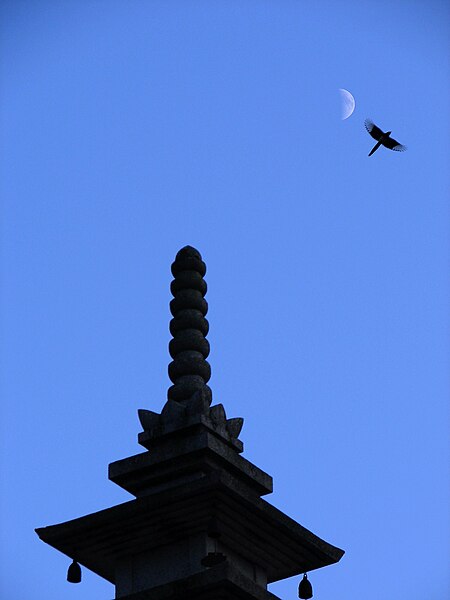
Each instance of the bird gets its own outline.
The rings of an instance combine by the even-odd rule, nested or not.
[[[372,137],[377,140],[377,143],[372,149],[368,155],[369,157],[382,145],[389,149],[401,152],[407,150],[406,146],[402,145],[394,139],[390,137],[391,131],[384,132],[369,119],[366,119],[364,123],[367,130]]]

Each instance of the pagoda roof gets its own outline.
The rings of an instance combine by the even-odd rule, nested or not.
[[[213,472],[195,482],[141,497],[125,503],[59,524],[36,529],[40,539],[72,558],[110,582],[115,584],[115,570],[117,562],[129,555],[154,549],[205,530],[213,513],[217,515],[221,530],[221,539],[226,547],[238,550],[241,555],[258,564],[266,570],[269,583],[329,565],[338,562],[345,552],[326,542],[261,498],[250,497],[234,488],[236,481],[225,472]]]

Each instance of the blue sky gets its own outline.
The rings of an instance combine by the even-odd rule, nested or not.
[[[266,499],[346,553],[339,564],[310,574],[317,600],[377,600],[381,598],[442,600],[449,591],[448,384],[449,100],[449,11],[444,2],[330,1],[38,1],[3,1],[1,9],[1,94],[2,466],[0,592],[10,600],[112,599],[114,587],[86,570],[80,587],[65,582],[68,559],[37,539],[33,528],[68,520],[132,498],[107,479],[107,463],[139,452],[137,408],[162,409],[170,382],[167,377],[170,265],[177,251],[187,243],[198,248],[207,264],[213,400],[224,404],[229,416],[244,416],[244,456],[274,477],[274,493]],[[404,154],[382,148],[367,158],[374,142],[363,128],[367,116],[409,148]],[[341,122],[338,88],[350,89],[356,100],[355,114]],[[272,585],[270,590],[283,599],[296,598],[297,578]]]

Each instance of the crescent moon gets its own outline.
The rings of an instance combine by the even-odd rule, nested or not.
[[[339,91],[341,99],[341,119],[344,120],[351,116],[355,109],[355,102],[354,98],[350,92],[340,87]]]

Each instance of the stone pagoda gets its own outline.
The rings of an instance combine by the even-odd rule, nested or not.
[[[81,579],[80,564],[115,584],[115,598],[122,600],[278,600],[266,587],[270,583],[332,564],[340,560],[344,552],[319,538],[270,504],[261,497],[272,492],[272,478],[242,456],[243,444],[239,437],[243,423],[243,418],[227,418],[223,404],[212,404],[212,393],[207,383],[210,378],[208,331],[205,272],[206,267],[198,250],[188,246],[179,251],[171,268],[174,278],[170,286],[172,291],[169,352],[172,358],[168,371],[173,384],[168,391],[168,398],[160,413],[139,409],[139,418],[143,430],[137,438],[146,451],[109,464],[109,479],[136,497],[131,501],[63,523],[36,529],[39,538],[66,555],[73,561],[69,568],[68,581],[77,582]],[[309,583],[304,575],[300,597],[310,598]]]

